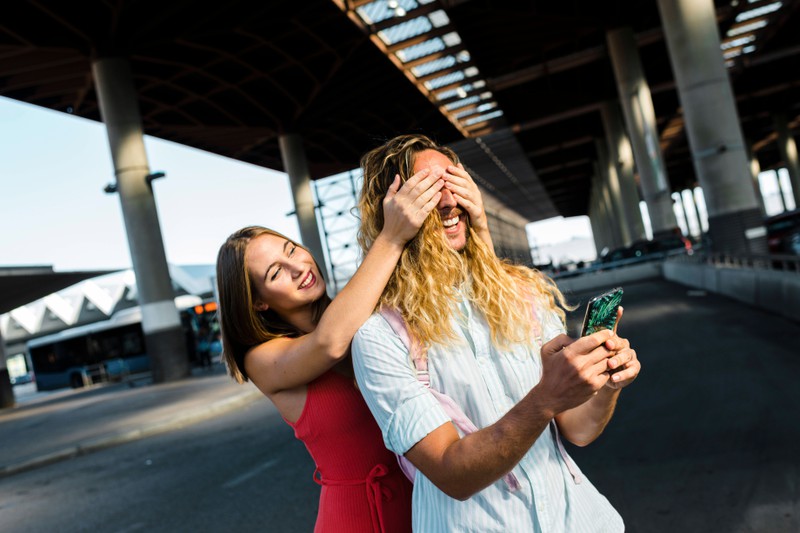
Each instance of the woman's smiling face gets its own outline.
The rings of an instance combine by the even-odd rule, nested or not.
[[[325,292],[325,284],[313,258],[307,250],[293,242],[271,234],[264,234],[253,239],[247,246],[245,253],[245,262],[253,289],[255,306],[258,311],[272,309],[282,316],[304,306],[309,305],[321,297]]]

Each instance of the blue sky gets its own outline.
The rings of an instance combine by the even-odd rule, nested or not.
[[[0,266],[35,265],[53,265],[58,271],[130,267],[131,263],[118,195],[103,193],[105,185],[115,180],[105,130],[102,124],[0,97],[0,218],[3,230],[0,234]],[[294,209],[288,179],[285,174],[225,158],[147,136],[146,147],[151,170],[167,172],[166,178],[156,180],[153,184],[168,261],[179,264],[213,264],[218,247],[228,235],[240,227],[251,224],[264,225],[299,239],[296,217],[286,215]]]

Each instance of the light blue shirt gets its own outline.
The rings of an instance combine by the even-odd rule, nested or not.
[[[625,531],[622,519],[610,504],[581,473],[576,483],[560,455],[552,432],[545,430],[513,471],[523,488],[512,493],[502,479],[463,502],[449,497],[432,484],[421,472],[417,473],[413,494],[413,528],[419,532],[548,532],[571,533]],[[451,319],[451,325],[459,341],[431,347],[427,353],[431,387],[451,397],[479,429],[488,426],[500,418],[539,382],[541,375],[540,346],[515,345],[512,350],[502,351],[492,345],[488,323],[463,301]],[[374,314],[356,334],[352,346],[355,375],[362,393],[381,430],[388,449],[402,455],[432,431],[450,420],[428,389],[418,381],[406,348],[383,317]],[[548,312],[542,316],[542,336],[546,342],[564,331],[556,314]]]

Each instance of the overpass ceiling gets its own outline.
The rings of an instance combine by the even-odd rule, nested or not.
[[[419,131],[453,145],[489,191],[529,220],[586,214],[597,138],[602,136],[599,106],[617,95],[605,41],[606,30],[628,25],[634,30],[653,99],[670,181],[676,191],[696,182],[655,0],[529,2],[474,0],[341,0],[269,1],[233,0],[201,7],[187,0],[169,2],[88,0],[76,3],[19,0],[0,26],[0,95],[100,121],[90,66],[92,58],[116,54],[129,55],[147,134],[282,171],[277,136],[284,131],[302,134],[313,179],[355,167],[362,153],[394,134]],[[742,26],[756,41],[725,50],[731,57],[730,73],[746,138],[755,145],[763,169],[780,165],[772,121],[773,112],[787,113],[792,128],[797,131],[800,84],[795,66],[799,51],[798,0],[780,2],[715,1],[721,36]],[[440,108],[460,108],[462,96],[488,108],[484,115],[458,113],[467,120],[446,116]],[[449,58],[437,70],[411,69],[433,59]],[[742,12],[765,6],[765,14],[742,20]],[[425,16],[427,38],[417,27]],[[746,24],[767,22],[750,31]],[[381,10],[392,11],[388,16],[375,16]]]

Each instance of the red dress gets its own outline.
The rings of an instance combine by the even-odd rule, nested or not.
[[[411,501],[412,485],[400,470],[395,456],[385,448],[380,431],[360,393],[355,387],[353,379],[330,370],[308,385],[307,399],[300,417],[296,423],[286,422],[294,428],[296,437],[303,442],[317,465],[313,479],[322,486],[315,532],[334,533],[401,533],[411,532]]]

